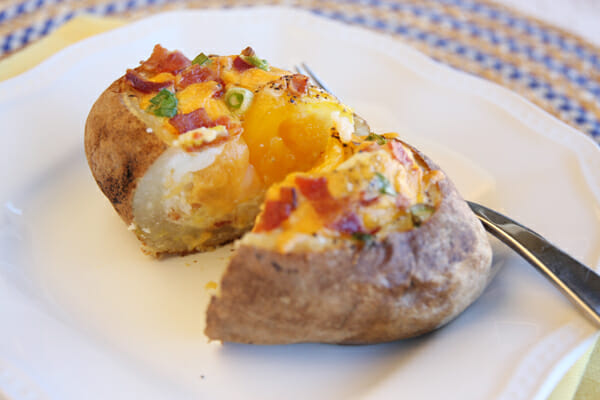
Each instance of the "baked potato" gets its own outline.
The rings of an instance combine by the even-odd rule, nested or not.
[[[102,191],[143,244],[143,249],[152,255],[179,254],[208,250],[241,237],[216,294],[212,297],[206,315],[206,335],[214,340],[262,344],[306,342],[347,343],[376,343],[415,336],[440,327],[456,316],[477,298],[491,278],[491,250],[485,232],[447,176],[432,160],[392,134],[376,135],[339,100],[309,83],[307,77],[269,66],[249,48],[234,56],[199,55],[193,60],[157,45],[149,59],[114,82],[93,105],[85,127],[85,150],[92,173]]]
[[[392,136],[372,135],[358,145],[358,151],[333,169],[290,174],[282,183],[270,187],[252,232],[243,237],[222,279],[219,295],[213,297],[208,309],[206,333],[209,338],[225,341],[261,344],[316,342],[357,344],[384,342],[416,336],[438,328],[459,314],[479,296],[491,278],[491,250],[485,231],[445,174],[426,156]]]
[[[149,59],[114,82],[93,105],[85,125],[85,149],[90,168],[99,186],[122,218],[141,241],[146,252],[154,255],[179,254],[208,250],[237,238],[252,227],[267,187],[293,171],[305,171],[322,162],[335,151],[338,141],[332,139],[332,132],[349,140],[355,129],[352,111],[326,92],[308,84],[308,77],[271,67],[248,47],[240,55],[219,57],[201,54],[191,61],[178,51],[171,52],[157,45]]]

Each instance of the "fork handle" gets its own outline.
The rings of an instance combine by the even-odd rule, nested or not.
[[[531,264],[547,278],[593,321],[600,327],[600,276],[589,268],[553,245],[540,235],[530,229],[503,215],[479,204],[471,202],[467,202],[474,213],[480,220],[487,231],[510,247]]]

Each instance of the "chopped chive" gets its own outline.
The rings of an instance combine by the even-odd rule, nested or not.
[[[257,55],[252,55],[248,56],[244,55],[239,56],[246,62],[256,67],[265,71],[269,71],[270,68],[268,62],[264,59],[260,59]]]
[[[192,62],[192,64],[196,64],[200,66],[207,64],[210,64],[212,61],[208,56],[203,53],[201,53],[195,57]]]
[[[162,89],[159,93],[150,100],[150,105],[146,109],[146,111],[160,117],[166,117],[173,118],[177,113],[177,109],[178,101],[173,93],[166,89]]]
[[[253,98],[253,94],[251,91],[244,88],[236,87],[232,87],[226,92],[225,97],[225,101],[226,105],[230,108],[230,110],[239,115],[244,113],[249,107],[251,103]]]
[[[391,184],[385,176],[379,172],[375,173],[377,179],[377,183],[379,188],[379,193],[384,194],[386,194],[392,196],[396,196],[397,194],[395,190]]]
[[[378,134],[372,133],[370,133],[365,139],[365,140],[370,141],[375,141],[377,144],[382,145],[386,144],[388,140],[383,136]]]
[[[355,232],[351,235],[352,239],[363,242],[368,243],[372,242],[374,239],[374,235],[368,233],[362,232]]]
[[[413,223],[417,227],[423,224],[426,220],[430,218],[433,213],[434,213],[435,209],[433,206],[424,203],[420,203],[414,205],[410,207],[409,211],[411,215]]]

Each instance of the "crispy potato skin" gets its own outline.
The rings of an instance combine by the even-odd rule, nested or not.
[[[384,342],[416,336],[438,328],[453,319],[480,295],[492,277],[491,250],[485,231],[447,177],[439,183],[443,198],[437,211],[421,226],[410,231],[391,234],[383,240],[364,246],[348,243],[342,247],[321,253],[281,253],[242,245],[234,255],[222,279],[220,296],[212,298],[207,313],[206,335],[212,340],[260,344],[278,344],[302,342],[315,342],[357,344]],[[440,169],[423,155],[418,153],[431,168]]]
[[[138,179],[142,177],[150,166],[167,148],[166,144],[154,135],[147,132],[147,126],[128,110],[123,101],[124,91],[124,78],[120,78],[104,91],[93,106],[86,121],[84,143],[88,163],[94,177],[102,192],[106,195],[117,212],[127,224],[132,223],[133,219],[132,201]]]

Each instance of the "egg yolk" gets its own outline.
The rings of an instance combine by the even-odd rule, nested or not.
[[[335,112],[344,112],[350,121],[353,117],[337,100],[323,92],[312,88],[303,96],[294,96],[288,92],[267,87],[255,95],[252,104],[244,116],[243,125],[243,137],[249,147],[251,163],[264,183],[268,186],[283,179],[291,172],[308,170],[322,162],[330,141],[339,142],[331,136],[334,125],[333,116]]]

